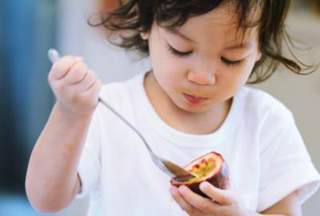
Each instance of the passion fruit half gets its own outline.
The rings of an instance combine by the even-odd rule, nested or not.
[[[199,188],[199,186],[202,182],[206,181],[210,183],[216,187],[222,189],[227,189],[229,186],[229,179],[228,168],[222,155],[216,152],[211,152],[207,154],[198,158],[190,163],[184,168],[195,176],[195,177],[176,176],[171,179],[170,183],[174,186],[178,187],[184,185],[190,188],[194,192],[202,196],[207,197]]]

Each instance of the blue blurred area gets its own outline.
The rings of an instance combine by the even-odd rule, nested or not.
[[[3,193],[0,197],[0,215],[3,216],[36,216],[43,215],[36,212],[31,208],[26,199],[24,195],[16,194],[9,194]]]
[[[48,48],[55,46],[55,31],[56,27],[55,22],[57,1],[51,0],[1,0],[0,3],[0,215],[9,216],[22,215],[26,216],[33,215],[39,215],[32,210],[25,197],[24,188],[24,181],[28,161],[32,148],[44,125],[53,102],[53,97],[49,89],[47,81],[47,76],[50,66],[46,56]]]

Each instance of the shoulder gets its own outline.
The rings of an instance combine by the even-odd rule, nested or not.
[[[303,142],[301,139],[300,133],[297,128],[294,117],[292,113],[284,104],[274,97],[264,91],[248,87],[246,87],[241,90],[240,96],[244,114],[245,116],[245,122],[250,125],[250,132],[254,132],[259,143],[259,148],[261,153],[267,153],[263,155],[272,155],[273,152],[281,146],[292,147],[293,143],[297,144],[302,146]]]
[[[120,106],[122,106],[129,100],[132,93],[132,88],[136,88],[140,86],[142,83],[142,78],[143,74],[139,74],[129,79],[119,82],[114,82],[103,85],[100,92],[99,97],[106,101],[107,102],[111,105]]]
[[[266,120],[266,119],[270,118],[276,121],[280,121],[285,120],[292,119],[292,112],[280,101],[268,93],[262,90],[251,87],[242,87],[237,96],[240,104],[246,114],[252,116],[250,117],[255,117],[261,120],[262,119]]]
[[[99,98],[105,102],[109,106],[117,112],[129,120],[132,120],[135,106],[134,108],[135,95],[138,91],[134,90],[140,88],[143,83],[143,74],[139,74],[129,79],[118,82],[114,82],[103,85],[101,89],[99,94]],[[95,112],[94,117],[100,121],[106,122],[107,120],[112,121],[114,120],[115,116],[109,109],[105,107],[103,103],[99,102]]]

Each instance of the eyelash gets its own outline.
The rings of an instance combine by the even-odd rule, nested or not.
[[[241,63],[243,60],[232,61],[227,59],[223,57],[221,59],[224,63],[225,64],[229,66],[233,66],[241,64]]]
[[[193,53],[191,52],[193,51],[185,52],[181,52],[175,49],[169,45],[168,44],[168,48],[171,53],[178,56],[183,57],[187,56]]]
[[[192,51],[186,52],[181,52],[175,49],[169,45],[168,44],[168,48],[171,53],[177,56],[181,57],[185,57],[190,55],[191,53],[192,55]],[[229,66],[234,66],[239,64],[244,60],[232,61],[227,59],[223,57],[221,59],[224,63],[225,64]]]

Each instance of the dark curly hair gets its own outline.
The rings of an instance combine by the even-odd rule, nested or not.
[[[267,80],[275,71],[281,63],[291,71],[297,74],[308,74],[304,70],[312,69],[312,66],[304,64],[295,56],[290,47],[294,45],[285,28],[285,22],[290,6],[291,0],[119,0],[119,7],[113,11],[99,14],[96,21],[89,20],[89,25],[97,27],[102,26],[108,30],[108,33],[114,33],[125,32],[125,34],[116,34],[120,37],[110,37],[114,34],[109,34],[108,39],[114,44],[127,49],[139,51],[147,57],[149,54],[148,42],[141,38],[140,33],[147,32],[151,30],[154,21],[159,25],[171,28],[182,26],[189,18],[207,13],[224,3],[231,2],[236,4],[236,9],[239,18],[238,27],[245,30],[251,27],[257,26],[259,30],[258,36],[260,50],[262,54],[261,60],[257,61],[250,76],[249,83],[258,83]],[[283,42],[286,42],[290,52],[293,56],[293,60],[283,56]],[[255,9],[259,10],[259,17],[253,24],[251,17]]]

